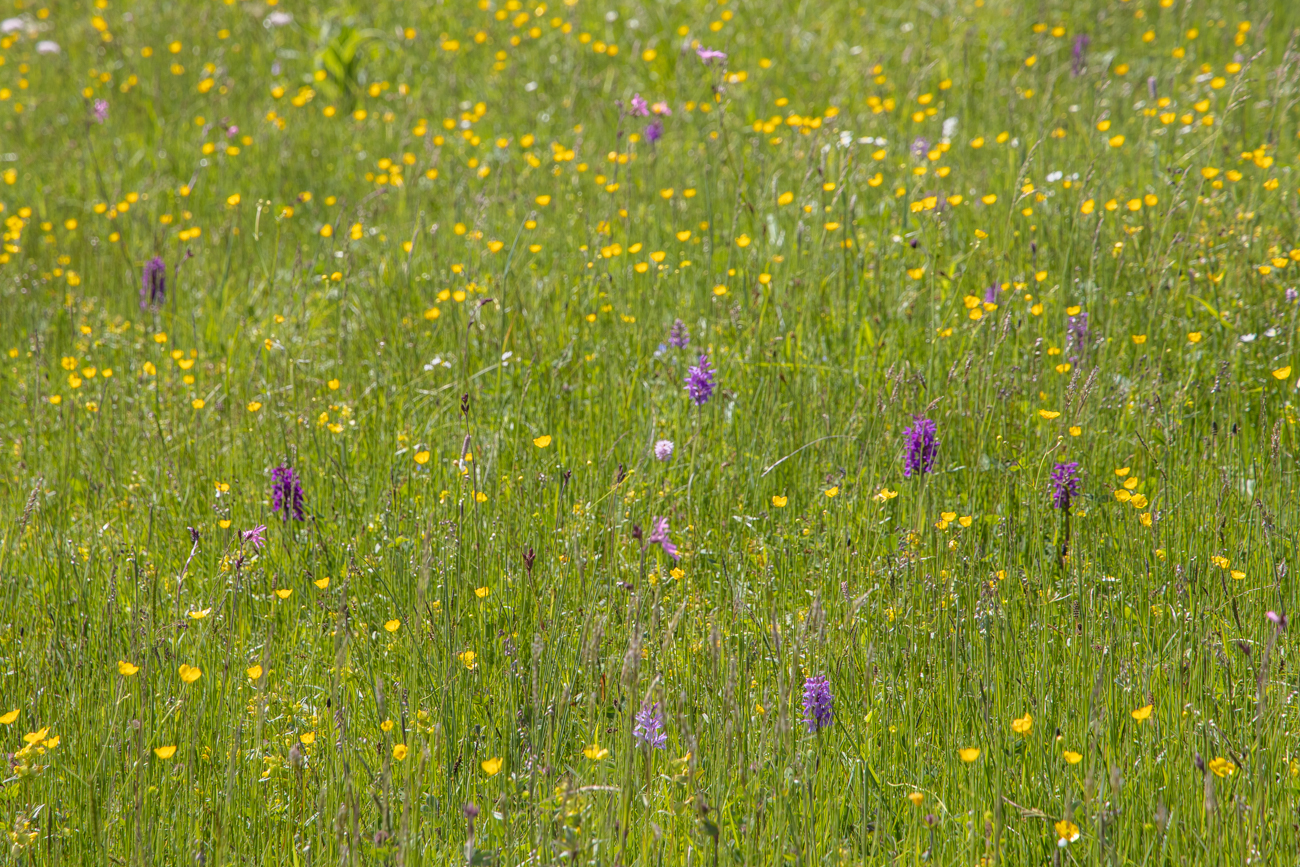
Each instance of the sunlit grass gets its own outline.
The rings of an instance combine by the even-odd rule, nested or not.
[[[1293,12],[1285,4],[1232,11],[1197,2],[785,4],[775,2],[370,4],[365,10],[206,0],[178,6],[99,0],[89,6],[16,4],[0,26],[0,352],[0,509],[0,734],[8,757],[0,800],[12,863],[399,863],[798,864],[1285,863],[1300,782],[1288,613],[1294,609],[1297,330]]]

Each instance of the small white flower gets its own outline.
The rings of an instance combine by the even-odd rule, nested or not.
[[[24,19],[17,17],[12,17],[0,21],[0,34],[8,34],[19,31],[24,28],[25,24]]]
[[[270,13],[264,21],[264,25],[268,28],[285,26],[291,23],[293,19],[292,13],[277,10]]]
[[[36,44],[35,49],[38,54],[47,55],[58,54],[60,51],[60,46],[55,42],[51,40],[42,40]]]
[[[955,134],[959,122],[957,117],[950,117],[944,120],[942,128],[942,136],[946,139],[950,138]]]

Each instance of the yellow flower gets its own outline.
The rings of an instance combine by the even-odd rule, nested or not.
[[[1203,336],[1201,332],[1188,332],[1187,338],[1190,343],[1199,343],[1202,339]]]
[[[386,733],[392,730],[394,724],[391,719],[386,719],[380,723],[381,732],[382,731]]]
[[[330,580],[329,576],[325,576],[313,582],[314,585],[319,589],[324,590],[329,586]]]
[[[1068,764],[1073,765],[1078,764],[1083,758],[1082,754],[1068,750],[1063,751],[1063,757]]]
[[[189,617],[194,620],[200,620],[209,616],[211,612],[211,608],[200,610],[193,610],[188,613]]]
[[[1272,371],[1273,377],[1279,380],[1285,380],[1290,376],[1292,369],[1290,365],[1287,365]]]
[[[583,749],[583,753],[590,761],[597,761],[603,759],[609,755],[609,750],[601,747],[594,742],[593,744]]]
[[[177,749],[176,745],[169,745],[156,748],[154,750],[155,755],[161,760],[167,760],[173,757]]]
[[[471,670],[476,667],[476,653],[471,650],[466,650],[459,654],[458,655],[458,659],[464,664],[466,668]]]
[[[251,681],[257,681],[262,677],[263,669],[261,665],[253,665],[246,670],[246,674]]]
[[[139,670],[138,666],[134,665],[129,662],[122,660],[120,660],[117,665],[118,673],[122,676],[128,677],[136,674]]]
[[[1243,580],[1246,576],[1246,572],[1239,570],[1231,570],[1229,574],[1235,580]]]
[[[15,709],[0,716],[0,724],[6,725],[10,725],[15,722],[19,714],[19,710]]]
[[[1039,412],[1040,417],[1046,420],[1054,420],[1060,416],[1060,412],[1052,410],[1040,409]]]
[[[1027,713],[1022,717],[1013,720],[1011,725],[1013,731],[1023,737],[1026,737],[1031,734],[1033,725],[1033,719],[1031,714]]]
[[[423,450],[416,453],[413,458],[418,465],[424,465],[430,460],[430,452],[427,450]]]
[[[958,755],[961,760],[966,763],[971,763],[975,761],[980,757],[981,749],[977,747],[958,748]]]
[[[1145,343],[1147,339],[1147,335],[1143,334],[1139,335],[1134,334],[1131,338],[1135,345],[1141,345]]]
[[[191,684],[201,677],[202,672],[200,668],[196,666],[190,666],[186,663],[179,666],[178,672],[183,682],[187,684]]]
[[[301,734],[299,739],[302,744],[308,746],[312,745],[316,739],[316,735],[314,731]]]
[[[839,491],[838,486],[833,486],[823,492],[827,498],[832,498],[838,495]]]
[[[408,754],[408,747],[404,744],[397,744],[393,746],[392,754],[394,759],[399,762],[404,760]]]
[[[277,588],[274,592],[277,597],[282,600],[288,599],[292,595],[293,589],[291,588]]]
[[[552,441],[552,437],[549,435],[543,435],[534,439],[533,442],[536,447],[540,449],[544,449],[550,445]]]
[[[1237,766],[1228,759],[1221,757],[1216,757],[1208,763],[1209,769],[1217,776],[1221,778],[1232,775],[1237,770]]]
[[[1152,715],[1153,709],[1153,705],[1148,705],[1131,711],[1132,718],[1140,723],[1141,722],[1147,720]]]
[[[771,498],[771,503],[773,507],[782,508],[786,506],[788,501],[788,496],[774,495]]]
[[[884,503],[898,496],[898,492],[891,490],[886,487],[882,487],[880,491],[875,494],[873,498],[878,502]]]
[[[247,411],[251,413],[255,413],[262,408],[262,404],[257,401],[250,401],[247,405]]]
[[[1074,842],[1079,838],[1080,834],[1078,826],[1069,820],[1063,819],[1053,824],[1059,839],[1066,843]]]
[[[503,757],[494,757],[481,762],[481,768],[488,777],[496,775],[501,770],[503,763]]]
[[[384,628],[387,632],[392,633],[396,632],[400,628],[401,624],[400,620],[396,619],[391,619],[384,623]]]
[[[491,593],[490,588],[486,586],[475,589],[475,596],[481,599],[486,598]]]
[[[920,807],[924,799],[923,793],[917,791],[913,791],[907,795],[908,800],[916,807]]]

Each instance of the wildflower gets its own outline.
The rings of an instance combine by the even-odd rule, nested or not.
[[[1023,717],[1014,719],[1011,725],[1013,732],[1027,738],[1032,732],[1033,722],[1032,714],[1026,713]]]
[[[701,61],[707,65],[711,64],[715,60],[725,64],[727,58],[727,54],[723,52],[706,48],[701,46],[696,48],[696,52]]]
[[[651,749],[664,749],[666,745],[666,735],[663,731],[664,723],[659,704],[655,703],[651,705],[645,705],[635,716],[635,723],[633,734],[637,741]]]
[[[1287,625],[1287,619],[1285,615],[1271,610],[1266,613],[1266,618],[1276,626],[1280,628],[1285,628]]]
[[[1069,509],[1072,499],[1078,495],[1081,482],[1078,471],[1080,465],[1076,462],[1056,463],[1051,475],[1052,499],[1053,507],[1065,511]]]
[[[1053,824],[1058,837],[1057,845],[1062,848],[1079,839],[1080,833],[1078,826],[1065,818]]]
[[[259,525],[251,529],[242,531],[241,536],[241,541],[251,544],[255,550],[260,550],[263,546],[265,542],[264,535],[267,529],[266,525]]]
[[[664,128],[662,122],[658,120],[654,120],[646,126],[644,132],[646,140],[652,145],[662,138]]]
[[[144,264],[140,305],[144,309],[161,307],[165,301],[166,293],[166,267],[162,257],[155,256]]]
[[[833,697],[830,691],[828,680],[820,675],[806,678],[803,697],[804,719],[810,733],[815,733],[829,726],[833,719],[832,701]]]
[[[51,55],[60,53],[60,47],[57,42],[50,40],[43,40],[36,43],[35,49],[38,54],[45,55]]]
[[[282,519],[286,521],[292,518],[298,521],[304,521],[302,484],[293,469],[286,465],[281,465],[272,471],[272,490],[273,498],[272,511],[276,513],[283,512]]]
[[[628,113],[632,116],[639,117],[643,117],[648,116],[650,112],[647,101],[638,93],[635,93],[631,100]]]
[[[404,744],[395,744],[392,750],[392,754],[394,759],[399,762],[403,761],[408,756],[408,747]]]
[[[108,102],[102,99],[95,99],[93,103],[93,118],[96,123],[103,124],[107,119],[109,111],[109,106]]]
[[[594,762],[603,759],[609,755],[609,749],[600,747],[598,743],[594,743],[584,748],[583,753],[588,759]]]
[[[929,141],[922,136],[918,136],[913,142],[910,147],[910,152],[914,159],[918,160],[923,159],[930,150],[931,146]]]
[[[966,763],[972,763],[980,757],[981,749],[977,747],[958,748],[958,755],[961,760]]]
[[[1216,757],[1208,762],[1209,769],[1217,776],[1221,778],[1229,776],[1236,772],[1237,766],[1231,761],[1222,757]]]
[[[666,116],[672,116],[672,110],[666,102],[661,101],[655,103],[651,106],[651,110],[655,115]]]
[[[931,472],[937,449],[937,427],[934,421],[919,416],[914,418],[913,425],[902,431],[906,441],[904,459],[904,478],[910,478],[914,474],[922,475]]]
[[[155,755],[161,760],[167,760],[173,757],[177,748],[175,745],[169,745],[156,748],[154,750]]]
[[[1086,51],[1091,41],[1089,36],[1085,33],[1078,34],[1074,41],[1072,51],[1072,74],[1076,77],[1084,72],[1085,58]]]
[[[654,454],[657,460],[663,462],[667,461],[672,457],[674,450],[674,443],[670,440],[663,439],[656,442],[653,447]]]
[[[503,757],[494,757],[481,762],[481,768],[487,776],[494,776],[499,772],[503,764]]]
[[[1153,709],[1153,705],[1149,704],[1142,707],[1131,711],[1131,715],[1134,720],[1140,723],[1148,719],[1152,715]]]
[[[691,400],[698,406],[703,405],[711,398],[715,385],[713,369],[709,365],[707,355],[701,355],[697,366],[692,366],[688,370],[685,382],[686,389]]]
[[[683,348],[689,344],[690,340],[690,335],[685,325],[680,319],[676,319],[670,329],[669,336],[669,343],[676,348]]]
[[[664,552],[675,561],[679,559],[678,550],[669,537],[669,520],[665,517],[656,517],[653,522],[652,529],[647,541],[648,546],[658,544]]]
[[[1069,360],[1073,363],[1077,364],[1087,347],[1089,336],[1089,320],[1087,312],[1083,312],[1071,317],[1067,327],[1067,345],[1071,353]]]

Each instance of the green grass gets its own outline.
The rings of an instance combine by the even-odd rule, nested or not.
[[[1198,864],[1288,863],[1300,784],[1294,639],[1267,617],[1295,611],[1296,509],[1297,223],[1296,10],[1283,3],[1138,2],[730,3],[376,4],[330,10],[246,2],[9,3],[22,22],[0,39],[0,361],[0,737],[8,757],[0,788],[6,863],[27,864]],[[904,479],[904,429],[923,414],[939,426],[934,472]],[[271,472],[287,464],[302,478],[305,521],[272,512]],[[803,723],[804,680],[829,678],[835,723],[814,734]],[[1077,460],[1084,483],[1068,514],[1052,507],[1050,473]],[[656,701],[664,710],[665,749],[637,745],[633,714]],[[716,368],[717,392],[696,408],[682,383],[703,352]],[[166,302],[141,307],[141,268],[154,255],[166,261]],[[657,144],[629,111],[635,93],[669,106]],[[665,516],[682,560],[639,542]],[[667,345],[677,318],[692,335],[686,349]],[[726,65],[701,62],[696,46],[727,51]],[[262,549],[240,534],[267,524]]]

